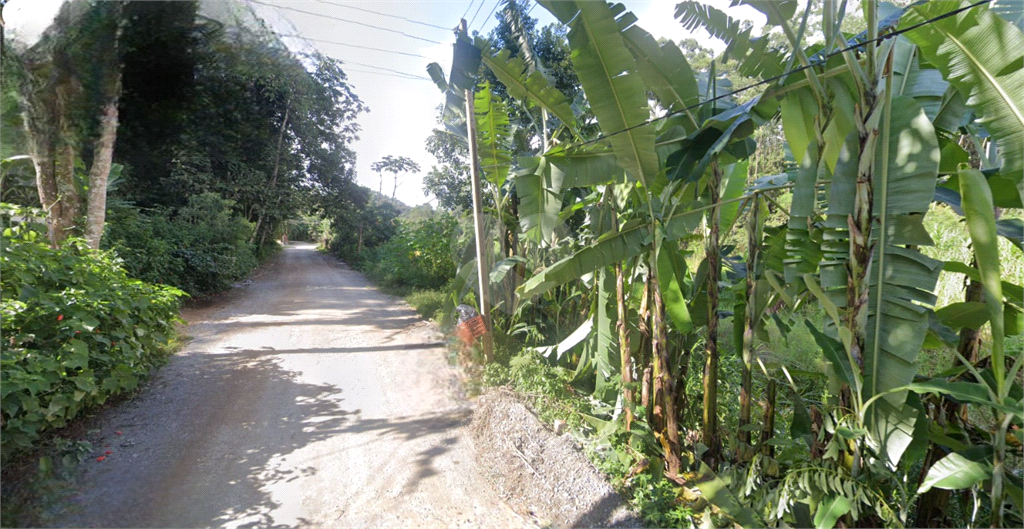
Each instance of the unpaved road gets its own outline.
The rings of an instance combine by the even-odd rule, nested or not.
[[[192,341],[161,370],[139,397],[100,416],[96,458],[110,450],[104,461],[89,460],[70,516],[60,521],[66,526],[183,527],[215,526],[426,527],[523,526],[525,522],[500,501],[478,472],[466,431],[472,410],[459,396],[455,370],[447,365],[439,335],[404,304],[373,289],[362,276],[306,244],[293,244],[270,263],[253,283],[220,306],[187,314]]]

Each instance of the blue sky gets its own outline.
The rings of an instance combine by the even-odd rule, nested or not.
[[[360,117],[361,137],[353,146],[357,154],[357,178],[360,184],[377,190],[380,179],[369,166],[386,155],[405,156],[417,162],[425,173],[437,161],[424,150],[424,142],[436,124],[434,114],[442,96],[431,81],[407,76],[427,77],[426,64],[437,61],[447,72],[450,66],[454,36],[452,30],[464,14],[471,30],[486,34],[496,25],[495,14],[501,0],[416,0],[392,1],[314,0],[258,0],[278,7],[251,3],[252,8],[279,33],[301,35],[309,39],[287,38],[285,43],[298,49],[312,45],[325,54],[343,61],[356,94],[369,106],[370,112]],[[13,0],[3,9],[8,31],[31,40],[49,24],[62,0]],[[672,17],[677,0],[625,0],[623,4],[637,15],[640,25],[656,36],[678,41],[691,36]],[[423,194],[420,174],[406,174],[400,179],[396,197],[409,205],[423,204],[434,199]],[[539,4],[530,12],[542,26],[555,21]],[[744,18],[752,17],[750,8],[729,10],[730,14]],[[695,35],[706,46],[722,47],[703,33]],[[730,0],[708,0],[710,4],[725,10]],[[393,182],[384,181],[385,193],[390,192]],[[366,49],[377,48],[403,54]],[[326,43],[332,41],[348,45]]]

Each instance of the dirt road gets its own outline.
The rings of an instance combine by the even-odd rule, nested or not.
[[[97,457],[110,450],[104,461],[88,460],[80,493],[72,499],[77,513],[61,522],[67,526],[194,527],[200,526],[441,527],[521,527],[525,522],[500,501],[477,471],[466,431],[471,411],[460,397],[454,370],[447,365],[439,335],[403,304],[374,290],[362,276],[306,244],[292,244],[248,286],[219,307],[189,313],[191,341],[134,401],[106,412],[101,418]]]

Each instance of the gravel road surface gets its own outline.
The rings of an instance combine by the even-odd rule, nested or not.
[[[497,497],[476,466],[467,430],[472,408],[460,397],[455,370],[447,364],[440,335],[401,301],[377,292],[362,276],[308,244],[292,244],[262,270],[251,284],[213,307],[185,312],[191,341],[151,381],[138,398],[101,414],[95,444],[98,451],[85,465],[80,492],[72,498],[74,512],[61,525],[116,527],[300,527],[521,527],[526,523]]]

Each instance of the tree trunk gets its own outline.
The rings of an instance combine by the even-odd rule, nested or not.
[[[708,294],[707,323],[707,335],[705,343],[705,362],[703,386],[703,415],[702,430],[703,444],[709,448],[702,457],[714,470],[719,459],[720,445],[718,430],[717,403],[719,353],[718,348],[718,310],[719,300],[718,285],[720,277],[719,220],[719,186],[723,175],[716,160],[711,165],[712,170],[708,183],[708,192],[712,202],[712,207],[709,214],[709,234],[706,247],[706,256],[708,264],[707,290]]]
[[[768,382],[767,393],[764,408],[764,422],[760,439],[760,448],[762,453],[773,458],[775,454],[774,447],[767,442],[773,438],[775,429],[776,401],[776,381],[770,378]]]
[[[638,322],[638,326],[640,337],[640,344],[638,357],[640,364],[643,368],[643,377],[641,381],[641,404],[645,412],[644,420],[655,428],[651,395],[652,391],[653,370],[651,348],[652,341],[650,329],[650,305],[651,287],[649,277],[644,286],[644,290],[640,302]]]
[[[760,243],[760,198],[756,195],[752,201],[752,205],[747,224],[748,246],[748,253],[746,265],[746,283],[745,288],[746,308],[744,316],[744,328],[742,342],[741,384],[739,416],[739,440],[742,444],[751,445],[751,432],[743,427],[750,424],[752,380],[752,366],[754,351],[754,332],[756,312],[756,271],[759,254]]]
[[[633,418],[632,406],[635,404],[634,399],[632,369],[632,360],[628,330],[626,323],[628,315],[626,311],[624,290],[623,263],[615,263],[615,270],[616,288],[617,324],[621,362],[622,392],[625,414],[625,430],[630,431]]]
[[[660,442],[664,449],[667,471],[671,475],[678,476],[682,469],[678,419],[675,407],[675,381],[672,376],[671,361],[667,345],[667,335],[665,325],[665,310],[656,274],[657,266],[657,255],[652,251],[652,261],[649,265],[649,288],[653,301],[651,316],[651,329],[653,364],[654,370],[653,374],[654,412],[655,422],[660,428]]]
[[[104,106],[100,120],[99,137],[94,147],[94,156],[89,176],[89,193],[86,228],[86,238],[90,246],[95,249],[99,248],[104,228],[108,180],[112,165],[112,158],[117,135],[118,117],[117,98]]]

